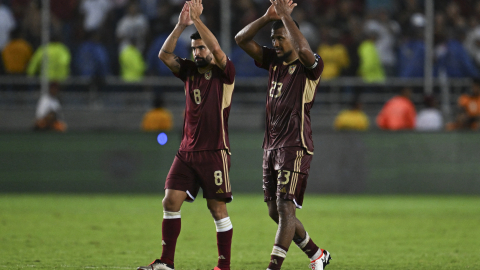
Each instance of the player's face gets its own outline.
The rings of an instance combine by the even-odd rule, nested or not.
[[[271,36],[272,44],[274,48],[276,51],[277,56],[281,59],[285,61],[289,59],[292,54],[293,50],[293,46],[288,35],[287,30],[283,27],[280,28],[275,30],[272,30]]]
[[[192,40],[191,43],[192,52],[194,57],[195,62],[198,67],[204,67],[208,65],[212,62],[213,58],[213,56],[211,52],[206,46],[202,39],[198,39],[196,40]]]

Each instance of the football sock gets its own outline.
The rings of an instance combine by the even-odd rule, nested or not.
[[[233,231],[233,227],[229,217],[227,217],[222,219],[215,222],[217,234],[218,261],[217,267],[223,270],[230,270],[231,248],[232,239]]]
[[[306,231],[306,235],[304,239],[298,238],[294,238],[293,240],[296,244],[310,259],[311,260],[315,260],[320,255],[316,256],[320,249],[319,248],[313,241],[309,236],[307,232]]]
[[[180,212],[174,212],[164,211],[164,214],[162,224],[162,244],[163,248],[162,252],[161,261],[169,265],[174,265],[174,260],[175,250],[177,239],[180,233],[181,227],[181,216]]]
[[[268,269],[273,270],[277,270],[281,269],[282,264],[285,259],[288,249],[280,245],[275,244],[272,251],[271,256],[270,262],[268,268]]]

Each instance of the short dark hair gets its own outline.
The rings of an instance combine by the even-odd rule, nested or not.
[[[193,40],[195,40],[202,39],[198,31],[194,33],[189,37]]]
[[[285,27],[282,20],[278,20],[274,21],[271,27],[271,31],[276,30],[280,28]],[[298,29],[300,29],[299,25],[294,19],[294,22]]]

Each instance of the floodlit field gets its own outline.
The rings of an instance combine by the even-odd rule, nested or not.
[[[380,196],[376,197],[358,196],[317,196],[309,195],[298,214],[312,237],[321,247],[330,250],[333,259],[327,269],[480,269],[480,197],[464,197]],[[0,269],[136,269],[138,265],[148,264],[161,254],[162,196],[120,195],[0,195]],[[236,195],[229,208],[234,230],[232,254],[232,269],[266,269],[273,243],[276,227],[269,219],[261,194],[255,195]],[[212,269],[217,261],[216,250],[215,227],[202,198],[193,203],[184,205],[182,212],[182,230],[177,247],[176,266],[177,270]],[[308,269],[308,259],[296,246],[291,245],[283,269]]]

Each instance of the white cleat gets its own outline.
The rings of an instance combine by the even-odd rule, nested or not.
[[[172,265],[168,265],[162,262],[158,259],[157,259],[149,265],[147,266],[141,266],[136,269],[138,270],[174,270],[174,266]]]
[[[322,250],[322,254],[316,259],[312,261],[311,262],[309,266],[310,269],[315,270],[323,270],[327,264],[329,264],[331,257],[329,252],[325,250]]]

